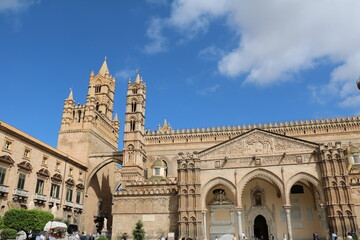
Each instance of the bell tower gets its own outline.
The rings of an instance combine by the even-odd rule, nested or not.
[[[146,98],[146,86],[141,77],[138,70],[134,83],[129,80],[128,85],[126,101],[125,127],[124,136],[124,162],[123,167],[122,176],[124,180],[135,180],[142,179],[144,175],[143,170],[144,161],[146,160],[144,141],[145,108]]]
[[[86,101],[85,105],[75,104],[72,89],[70,92],[69,97],[65,99],[61,126],[58,137],[58,149],[68,154],[77,158],[84,163],[88,163],[88,157],[90,153],[117,151],[119,130],[119,122],[116,114],[112,119],[115,88],[115,79],[110,75],[105,58],[98,74],[94,76],[94,72],[91,72]]]

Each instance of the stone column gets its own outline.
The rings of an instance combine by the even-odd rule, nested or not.
[[[204,210],[202,211],[203,215],[203,239],[206,240],[207,238],[207,231],[206,218],[206,214],[207,210]]]
[[[330,233],[328,220],[327,218],[326,211],[325,207],[323,203],[318,204],[320,205],[321,216],[325,231],[325,239],[328,240],[331,233]]]
[[[288,240],[293,240],[292,235],[291,219],[291,206],[284,206],[283,208],[285,209],[286,217],[287,228],[288,234]]]
[[[237,215],[238,232],[238,237],[237,239],[241,240],[242,232],[243,232],[242,227],[242,209],[236,209]]]

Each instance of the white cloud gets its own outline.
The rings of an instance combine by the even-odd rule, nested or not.
[[[121,70],[116,72],[115,74],[115,78],[120,80],[121,81],[126,80],[126,81],[130,79],[128,78],[134,77],[136,73],[136,71],[132,69],[123,69]]]
[[[152,54],[165,51],[166,49],[166,39],[167,38],[163,37],[161,30],[162,32],[164,22],[159,18],[153,18],[150,22],[150,24],[147,30],[146,34],[149,39],[151,39],[151,42],[145,46],[144,51],[149,54]]]
[[[168,18],[155,20],[163,23],[154,32],[154,24],[150,25],[148,33],[149,38],[153,40],[152,45],[152,53],[159,51],[164,51],[165,38],[162,31],[164,28],[175,29],[188,38],[194,37],[200,32],[206,32],[213,19],[226,19],[226,26],[233,31],[238,40],[237,46],[222,56],[218,56],[218,69],[221,74],[233,77],[241,75],[247,76],[245,82],[263,85],[267,85],[277,81],[291,80],[292,75],[304,70],[316,67],[325,58],[331,63],[339,66],[333,69],[329,82],[326,86],[322,86],[318,97],[334,94],[342,98],[341,106],[350,106],[352,102],[356,103],[360,101],[354,101],[357,89],[355,89],[355,81],[360,72],[360,30],[359,26],[360,18],[360,0],[319,0],[311,1],[295,0],[291,1],[285,0],[225,0],[221,1],[215,0],[176,0],[172,3],[171,12]]]
[[[3,12],[7,11],[18,12],[24,10],[30,6],[38,2],[39,1],[29,0],[1,0],[0,3],[0,13]]]
[[[219,84],[216,84],[210,87],[205,88],[197,91],[197,94],[202,95],[207,95],[207,94],[216,92],[220,86]]]
[[[214,46],[210,46],[208,47],[203,49],[199,51],[198,55],[201,59],[208,60],[214,60],[218,59],[224,55],[224,51],[221,49]]]

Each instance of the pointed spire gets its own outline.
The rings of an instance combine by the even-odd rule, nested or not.
[[[112,121],[117,121],[118,123],[118,117],[117,112],[114,117],[114,120]]]
[[[70,88],[70,92],[68,97],[67,100],[73,100],[73,95],[72,88]]]
[[[93,77],[94,76],[94,72],[93,70],[90,74],[90,77]]]
[[[164,120],[163,127],[167,127],[167,122],[165,117]]]
[[[108,69],[106,59],[106,55],[103,63],[100,69],[99,74],[103,75],[104,76],[107,74],[109,74],[109,70]]]
[[[140,83],[141,79],[139,68],[137,68],[136,72],[137,70],[137,73],[136,78],[134,82],[136,83]]]

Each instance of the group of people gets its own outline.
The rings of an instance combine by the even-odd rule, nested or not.
[[[347,240],[358,240],[358,238],[357,234],[353,231],[350,232],[349,231],[346,237]],[[338,238],[337,234],[336,233],[332,233],[331,237],[332,239],[333,240],[337,240]]]

